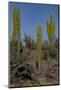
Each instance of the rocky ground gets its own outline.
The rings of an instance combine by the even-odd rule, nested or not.
[[[20,87],[29,86],[33,86],[48,85],[55,85],[59,84],[59,75],[58,77],[59,72],[58,74],[59,68],[58,61],[57,60],[59,59],[53,60],[51,61],[55,61],[50,63],[52,64],[49,64],[46,60],[42,60],[41,64],[40,65],[40,71],[38,71],[38,69],[36,65],[36,57],[37,59],[36,51],[34,50],[27,49],[23,49],[20,54],[20,60],[18,62],[14,63],[13,64],[11,59],[10,66],[10,76],[9,80],[10,78],[9,87]]]

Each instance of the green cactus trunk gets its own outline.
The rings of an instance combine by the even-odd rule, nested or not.
[[[19,9],[15,8],[14,7],[13,14],[13,31],[12,35],[11,48],[11,54],[12,62],[14,63],[18,61],[19,60],[20,48],[20,14]]]
[[[38,68],[39,72],[40,70],[41,58],[41,53],[42,55],[41,51],[42,39],[42,28],[39,26],[38,25],[37,32],[37,56]]]
[[[47,26],[46,24],[47,29],[45,30],[47,30],[48,40],[49,48],[55,45],[52,45],[55,43],[53,43],[55,39],[55,34],[56,26],[55,21],[54,21],[52,16],[50,16],[50,22],[47,21]]]

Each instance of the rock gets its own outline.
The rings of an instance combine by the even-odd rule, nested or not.
[[[15,77],[17,78],[26,79],[32,80],[35,75],[35,66],[34,65],[26,64],[28,65],[20,66],[18,67],[15,73]],[[34,74],[34,76],[31,75]]]

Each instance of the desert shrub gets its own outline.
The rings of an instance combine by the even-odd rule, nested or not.
[[[55,47],[58,48],[59,48],[59,39],[57,37],[54,42]]]
[[[58,49],[59,45],[58,47],[59,43],[58,45],[58,39],[56,39],[50,44],[49,45],[48,41],[44,41],[42,45],[43,55],[44,59],[45,57],[48,58],[48,56],[53,59],[56,58],[57,58],[58,54],[59,47]]]
[[[33,40],[29,34],[28,37],[25,33],[24,41],[25,43],[25,47],[29,48],[30,49],[35,49],[36,48],[36,44],[34,40]]]
[[[24,43],[25,41],[25,47],[30,48],[31,48],[31,38],[29,34],[28,37],[25,33]]]
[[[57,48],[54,47],[56,46],[51,46],[49,49],[49,56],[54,59],[55,57],[56,59],[57,53]]]
[[[31,49],[36,49],[36,44],[34,40],[32,38],[32,42]]]
[[[49,49],[48,45],[48,41],[44,41],[42,45],[42,59],[47,60],[48,59]]]

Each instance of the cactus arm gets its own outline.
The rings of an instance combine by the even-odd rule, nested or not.
[[[55,37],[55,26],[56,28],[55,23],[53,20],[53,18],[54,17],[50,16],[50,20],[49,24],[47,20],[47,26],[46,24],[47,29],[47,33],[49,41],[53,41]]]

